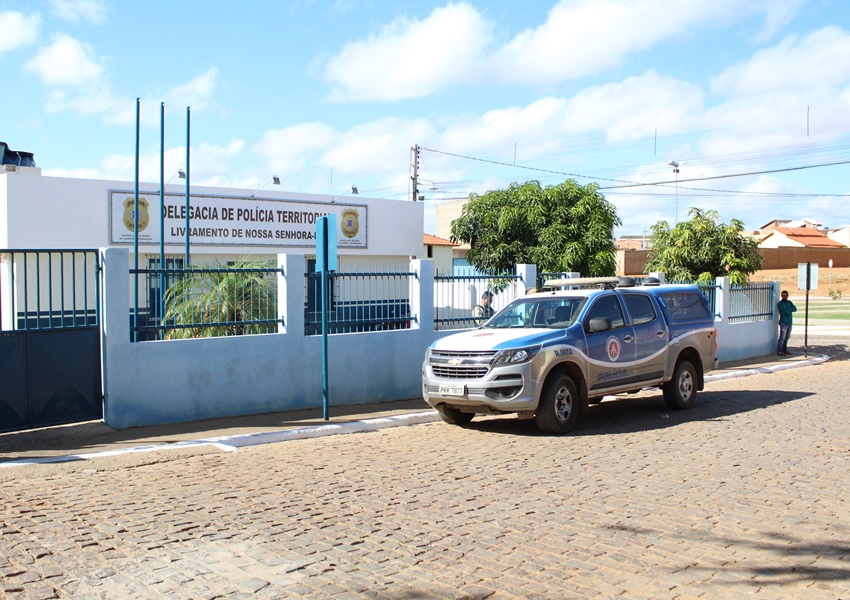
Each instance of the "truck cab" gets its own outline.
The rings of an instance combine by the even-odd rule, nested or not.
[[[716,353],[714,318],[700,289],[692,285],[660,285],[614,288],[613,280],[592,279],[594,288],[556,289],[515,299],[479,327],[436,340],[426,352],[423,368],[423,398],[439,412],[444,421],[453,424],[467,424],[477,414],[516,414],[521,418],[533,418],[544,432],[567,433],[575,424],[578,417],[606,395],[637,391],[646,387],[662,387],[666,404],[675,409],[690,407],[703,386],[704,374],[714,368]],[[576,288],[588,279],[548,282]]]

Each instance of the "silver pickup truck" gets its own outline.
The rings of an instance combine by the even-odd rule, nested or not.
[[[444,422],[460,425],[470,422],[476,414],[516,414],[521,418],[534,418],[541,431],[560,434],[572,430],[579,415],[588,413],[590,403],[599,403],[604,396],[660,386],[667,405],[673,409],[687,408],[693,405],[697,391],[703,389],[704,374],[714,368],[717,346],[714,318],[700,289],[692,285],[655,285],[651,286],[559,290],[533,294],[512,301],[480,327],[444,337],[434,342],[427,350],[422,370],[424,399],[439,412]]]

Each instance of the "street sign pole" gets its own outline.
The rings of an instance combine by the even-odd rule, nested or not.
[[[807,359],[808,337],[808,326],[809,304],[809,292],[811,288],[811,262],[806,262],[806,290],[805,313],[804,338],[804,355]]]
[[[322,377],[323,399],[323,420],[329,421],[329,387],[328,364],[328,337],[329,283],[331,271],[335,271],[337,267],[337,254],[336,221],[335,215],[326,215],[317,220],[317,270],[321,278],[322,334]]]
[[[818,264],[808,263],[798,263],[798,289],[803,290],[804,288],[806,293],[805,300],[806,304],[805,309],[804,332],[804,351],[806,358],[808,355],[808,324],[809,302],[809,294],[811,289],[818,290]]]

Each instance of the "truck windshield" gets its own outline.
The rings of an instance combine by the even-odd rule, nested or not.
[[[542,299],[525,298],[514,301],[501,310],[483,325],[484,328],[566,328],[573,324],[586,301],[584,297],[550,297]]]

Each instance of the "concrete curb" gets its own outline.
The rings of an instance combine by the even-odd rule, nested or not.
[[[226,452],[232,452],[244,447],[287,441],[322,437],[334,435],[369,432],[388,428],[434,422],[440,420],[437,411],[426,411],[379,418],[361,420],[338,424],[331,424],[293,429],[190,440],[169,444],[150,445],[96,452],[16,460],[0,463],[0,468],[40,464],[49,464],[88,460],[96,458],[138,453],[174,450],[208,445],[216,447]]]
[[[171,444],[150,445],[114,450],[30,459],[24,459],[0,463],[0,468],[40,464],[49,464],[88,460],[96,458],[146,452],[164,451],[202,446],[213,446],[225,452],[233,452],[245,447],[296,440],[310,439],[335,435],[371,432],[388,428],[436,422],[440,420],[438,413],[433,410],[424,412],[410,413],[393,416],[291,429],[230,436],[224,436],[184,441]],[[830,355],[821,355],[803,360],[763,367],[707,375],[704,380],[707,382],[775,372],[823,363],[831,359]]]
[[[758,374],[762,374],[776,372],[806,366],[824,363],[832,358],[826,355],[821,355],[816,357],[811,357],[800,361],[796,361],[789,363],[783,363],[766,367],[761,367],[737,370],[724,373],[710,374],[705,376],[705,381],[709,382],[748,376]]]

